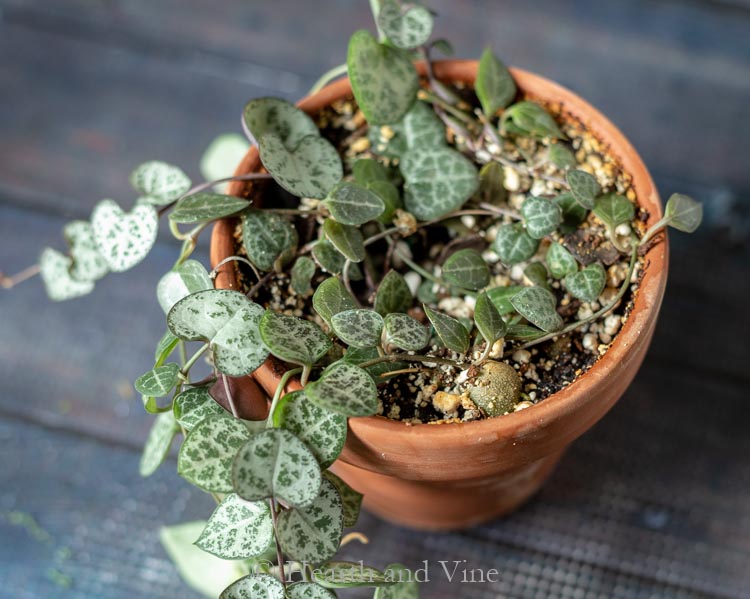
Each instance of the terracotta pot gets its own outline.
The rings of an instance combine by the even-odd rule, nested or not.
[[[595,424],[625,392],[642,363],[653,334],[666,283],[668,248],[665,238],[649,251],[644,275],[631,315],[605,355],[577,381],[529,409],[496,418],[459,424],[429,425],[409,425],[381,417],[351,418],[346,447],[333,468],[355,488],[365,494],[365,507],[388,520],[414,528],[443,529],[466,527],[512,511],[534,494],[548,477],[569,444]],[[631,176],[639,202],[650,214],[649,224],[657,221],[663,214],[656,188],[642,160],[621,132],[598,111],[570,91],[533,73],[512,69],[520,90],[531,98],[561,105],[564,117],[578,119],[603,142]],[[474,82],[478,62],[450,60],[435,64],[435,76],[446,81]],[[213,264],[234,253],[233,221],[227,220],[216,224],[210,249]],[[334,100],[351,95],[349,80],[339,80],[298,105],[311,114]],[[269,394],[274,391],[284,366],[271,360],[252,375]],[[244,174],[261,168],[256,149],[252,147],[236,171]],[[216,283],[223,288],[237,288],[233,265],[225,265]],[[242,194],[244,183],[234,183],[230,193]]]

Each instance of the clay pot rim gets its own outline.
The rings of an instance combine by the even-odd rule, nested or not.
[[[651,311],[657,312],[666,282],[668,258],[668,241],[665,231],[661,240],[643,257],[645,265],[633,308],[606,353],[574,382],[529,408],[498,417],[466,422],[450,422],[430,424],[412,424],[379,416],[350,418],[350,426],[356,427],[357,435],[363,438],[373,435],[410,435],[415,444],[428,446],[438,444],[447,447],[454,444],[481,443],[516,434],[520,430],[531,432],[543,423],[558,419],[579,409],[587,400],[587,390],[596,381],[615,371],[640,332]],[[639,205],[649,212],[648,226],[662,218],[662,207],[654,184],[643,161],[621,131],[599,111],[570,90],[544,77],[512,66],[511,71],[521,91],[528,97],[545,102],[562,104],[563,117],[578,119],[598,137],[607,129],[608,153],[616,157],[624,169],[632,178]],[[304,110],[312,112],[340,98],[352,95],[348,78],[344,77],[326,86],[318,92],[299,101],[297,105]],[[434,75],[440,79],[473,83],[478,60],[442,60],[433,62]],[[216,223],[212,236],[211,253],[212,262],[216,263],[222,258],[219,234],[227,232],[231,218]],[[257,148],[251,147],[234,174],[244,174],[256,168],[259,162]],[[228,279],[223,287],[236,289],[235,271],[224,268],[220,274]],[[273,364],[266,362],[260,369],[275,370]],[[420,74],[425,75],[424,64],[416,64]],[[293,381],[289,388],[299,388],[299,382]],[[281,373],[273,371],[277,380]]]

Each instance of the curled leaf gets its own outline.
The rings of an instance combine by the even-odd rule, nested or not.
[[[606,225],[609,230],[613,230],[619,225],[625,223],[629,223],[634,217],[635,212],[633,204],[625,197],[616,193],[611,193],[600,197],[596,201],[593,211],[596,216]]]
[[[489,117],[493,116],[499,109],[507,106],[516,97],[517,89],[512,76],[505,65],[495,56],[490,48],[486,48],[480,58],[475,85],[475,90],[482,106],[483,112]]]
[[[362,501],[363,495],[354,490],[345,482],[329,470],[326,470],[322,475],[331,482],[339,493],[342,500],[343,512],[343,523],[345,527],[351,527],[355,525],[358,519]]]
[[[467,353],[469,346],[469,332],[461,322],[449,316],[433,310],[424,304],[423,308],[428,318],[432,324],[439,338],[447,348],[455,352],[462,354]]]
[[[63,301],[85,295],[94,290],[94,283],[89,281],[79,281],[72,278],[70,272],[74,261],[69,257],[51,248],[45,248],[40,257],[39,262],[40,274],[49,298],[53,301]]]
[[[511,105],[503,114],[501,126],[511,133],[542,138],[546,137],[559,138],[564,137],[552,116],[540,105],[530,101],[524,101]]]
[[[315,262],[307,256],[299,256],[291,270],[291,279],[290,283],[294,292],[299,295],[304,295],[311,289],[311,282],[316,270]]]
[[[356,227],[342,224],[332,219],[326,219],[323,224],[323,229],[327,237],[340,253],[353,262],[358,263],[365,259],[365,248],[363,243],[364,239],[360,230]]]
[[[497,341],[505,336],[507,329],[507,325],[500,315],[500,313],[486,292],[482,292],[477,297],[474,312],[474,321],[479,332],[487,343],[491,346]]]
[[[157,286],[157,298],[162,309],[167,313],[179,301],[190,294],[209,289],[213,289],[213,282],[204,266],[196,260],[187,260],[162,277]]]
[[[691,233],[695,231],[700,225],[702,221],[703,211],[702,204],[696,201],[688,196],[680,194],[673,194],[668,201],[665,210],[665,217],[668,225],[681,231]]]
[[[332,277],[325,280],[319,285],[314,294],[312,299],[313,307],[318,314],[330,325],[333,316],[343,311],[355,309],[357,306],[355,299],[338,278]]]
[[[410,289],[403,276],[396,271],[390,270],[385,276],[378,287],[374,302],[374,310],[383,316],[385,316],[390,313],[399,312],[407,312],[412,305],[413,299]]]
[[[562,319],[556,310],[556,300],[554,295],[549,291],[540,287],[526,287],[513,296],[510,301],[518,312],[520,314],[530,322],[547,332],[553,332],[559,330],[563,323]]]

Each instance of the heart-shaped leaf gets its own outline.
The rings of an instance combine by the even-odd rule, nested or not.
[[[191,182],[189,178],[182,170],[175,166],[159,161],[149,161],[138,166],[130,175],[130,182],[134,189],[150,204],[159,206],[168,204],[178,198],[190,189]]]
[[[554,231],[563,220],[562,211],[558,204],[552,201],[543,198],[532,196],[526,198],[521,207],[521,211],[528,234],[535,239],[541,239]]]
[[[305,388],[306,396],[314,403],[323,408],[351,417],[372,415],[377,411],[378,403],[377,389],[371,376],[362,368],[344,361],[338,361],[327,368],[318,380],[310,383]]]
[[[480,60],[475,83],[475,91],[480,101],[483,111],[487,116],[491,117],[501,108],[505,108],[516,97],[517,89],[512,76],[506,67],[493,53],[490,48],[485,48]]]
[[[200,172],[206,181],[214,181],[232,176],[236,165],[240,163],[250,147],[248,140],[243,136],[237,133],[227,133],[220,135],[213,139],[202,155],[200,161]],[[214,185],[215,190],[220,193],[226,190],[228,183]]]
[[[220,372],[230,376],[244,376],[258,368],[268,357],[268,350],[262,342],[258,328],[259,322],[265,311],[262,307],[252,302],[242,293],[229,290],[208,290],[193,294],[181,300],[172,308],[167,316],[167,322],[170,329],[177,337],[189,341],[203,340],[209,342],[212,350],[216,367]]]
[[[290,149],[295,148],[306,136],[319,136],[319,131],[313,120],[304,112],[288,101],[279,98],[269,97],[265,97],[252,100],[246,104],[243,113],[243,121],[247,130],[258,145],[265,135],[269,133],[277,135],[284,146]]]
[[[337,561],[326,563],[318,567],[314,573],[315,581],[322,586],[333,589],[340,588],[373,587],[386,586],[394,583],[386,580],[384,573],[371,566],[367,566],[360,562],[351,562]]]
[[[250,438],[251,434],[242,421],[223,415],[208,417],[199,422],[188,434],[180,448],[178,456],[178,473],[191,483],[208,492],[223,493],[232,493],[232,461],[241,446]]]
[[[390,270],[385,276],[378,287],[374,302],[374,310],[385,317],[388,313],[407,312],[411,306],[413,301],[413,297],[410,289],[403,276],[396,271]]]
[[[252,436],[238,451],[233,461],[232,472],[234,490],[242,498],[252,501],[274,498],[294,507],[302,507],[310,505],[316,498],[321,485],[321,475],[320,468],[313,455],[304,443],[287,430],[279,429],[269,429]]]
[[[325,479],[321,481],[319,494],[312,503],[304,507],[282,511],[278,516],[277,527],[278,540],[285,554],[291,558],[306,563],[316,563],[330,558],[338,551],[343,529],[343,507],[339,494],[331,482]]]
[[[359,516],[363,495],[353,489],[341,479],[329,470],[326,470],[322,475],[332,483],[338,492],[342,501],[343,511],[343,523],[345,527],[350,527],[355,526]]]
[[[140,475],[145,477],[149,476],[155,472],[168,455],[175,435],[179,429],[171,412],[165,412],[156,416],[145,444],[139,465],[139,471]]]
[[[545,260],[550,272],[555,279],[560,279],[570,274],[577,272],[578,268],[578,264],[573,256],[564,246],[557,242],[553,242],[549,247],[545,256]]]
[[[249,260],[261,271],[268,271],[283,267],[294,255],[298,242],[298,236],[297,231],[293,225],[281,216],[275,213],[262,210],[250,209],[242,213],[242,240]]]
[[[521,290],[512,297],[510,301],[519,314],[520,314],[530,322],[547,332],[553,332],[560,329],[563,323],[562,319],[556,310],[556,300],[554,295],[546,289],[539,287],[526,287]]]
[[[474,164],[453,148],[445,147],[419,147],[411,150],[404,155],[399,166],[405,180],[405,205],[407,210],[421,220],[435,219],[461,207],[477,190],[479,183],[478,173]]]
[[[215,220],[236,214],[251,205],[248,200],[233,196],[210,192],[200,192],[185,197],[178,202],[169,215],[170,220],[176,223],[190,224]]]
[[[390,181],[387,168],[377,160],[373,158],[360,158],[353,164],[352,171],[355,182],[359,185],[363,187],[371,183],[378,181]]]
[[[376,193],[357,184],[349,182],[342,182],[333,189],[323,203],[328,209],[334,219],[340,223],[355,226],[361,225],[380,216],[385,208],[385,203]]]
[[[494,160],[484,165],[479,172],[479,184],[478,195],[481,201],[495,205],[499,205],[505,202],[507,197],[507,191],[504,186],[505,175],[504,172],[504,167]]]
[[[285,588],[278,579],[268,574],[252,574],[239,579],[224,590],[221,594],[219,599],[286,599]]]
[[[668,201],[665,210],[665,218],[670,226],[684,232],[691,233],[695,231],[700,225],[702,221],[703,211],[702,204],[696,201],[688,196],[680,194],[673,194]]]
[[[575,167],[577,163],[576,157],[571,150],[561,143],[557,143],[550,146],[548,152],[548,158],[550,162],[559,168],[564,170],[566,169]]]
[[[507,329],[507,325],[501,316],[498,310],[486,292],[482,292],[477,297],[474,312],[474,321],[480,334],[487,343],[491,346],[497,341],[505,336]]]
[[[287,588],[287,595],[288,599],[337,599],[333,592],[321,586],[311,582],[298,582],[291,585]]]
[[[44,248],[39,260],[40,275],[44,283],[46,292],[52,301],[62,301],[82,296],[91,292],[94,288],[94,282],[78,281],[73,279],[70,273],[73,263],[71,258],[51,248]]]
[[[70,256],[73,261],[69,271],[72,279],[81,282],[96,282],[110,271],[105,259],[101,256],[94,237],[93,228],[89,222],[77,220],[69,223],[64,227],[63,234],[70,248]]]
[[[633,204],[625,197],[614,193],[610,193],[598,198],[595,203],[594,214],[611,230],[624,223],[628,223],[634,218],[635,212]]]
[[[438,336],[445,346],[449,349],[460,354],[467,353],[469,346],[469,333],[462,323],[454,318],[431,309],[425,305],[423,307],[426,314],[433,326]]]
[[[394,582],[393,585],[376,588],[373,599],[419,599],[419,585],[413,572],[401,564],[396,563],[388,565],[385,569],[384,573],[386,580]]]
[[[540,105],[530,101],[523,101],[512,105],[503,113],[502,126],[508,132],[526,136],[542,138],[549,137],[558,139],[564,137],[552,116]]]
[[[199,538],[195,541],[196,545],[205,551],[223,559],[249,559],[263,554],[274,540],[274,530],[269,505],[264,502],[247,502],[234,493],[229,493],[215,509]]]
[[[290,431],[307,445],[323,469],[329,467],[338,457],[345,443],[347,431],[347,422],[345,417],[340,414],[322,408],[309,401],[304,391],[295,391],[284,396],[279,404],[273,417],[276,426]]]
[[[312,250],[312,255],[315,260],[324,271],[334,275],[341,274],[345,263],[346,259],[333,245],[329,240],[324,239],[315,243]]]
[[[182,392],[174,399],[173,410],[174,417],[179,424],[187,430],[191,430],[207,417],[221,415],[228,415],[224,408],[215,401],[210,395],[207,387],[193,387]]]
[[[213,289],[213,282],[204,266],[196,260],[187,260],[162,277],[157,286],[157,299],[164,312],[168,313],[177,302],[191,294],[204,290]]]
[[[595,201],[601,192],[601,187],[594,176],[582,170],[569,170],[566,174],[566,178],[572,194],[575,200],[583,207],[589,210],[593,209],[595,205]]]
[[[606,272],[600,263],[593,263],[578,272],[567,275],[564,280],[567,290],[575,297],[586,302],[595,302],[601,294],[606,284]]]
[[[332,219],[326,219],[323,224],[323,229],[327,237],[340,253],[353,262],[358,263],[365,259],[365,248],[363,243],[364,239],[362,233],[357,227],[349,225],[345,225]]]
[[[588,214],[588,210],[578,203],[572,193],[566,192],[556,197],[555,201],[561,208],[563,216],[563,221],[560,226],[561,233],[566,234],[574,232],[578,227],[582,223],[586,220]]]
[[[410,49],[420,46],[427,42],[431,34],[433,26],[433,18],[429,10],[419,5],[403,6],[393,0],[383,0],[377,19],[378,24],[387,37],[389,41],[399,48]]]
[[[328,141],[318,135],[310,135],[301,139],[295,146],[287,148],[280,137],[273,133],[266,133],[259,142],[260,155],[262,163],[276,181],[286,190],[299,197],[324,198],[343,176],[343,167],[336,148]]]
[[[260,320],[259,329],[261,338],[272,354],[281,359],[291,363],[309,367],[318,362],[332,347],[331,341],[317,325],[309,321],[289,315],[267,311]]]
[[[158,216],[154,207],[146,204],[137,204],[130,213],[126,213],[112,200],[106,199],[100,201],[94,208],[91,218],[95,241],[99,252],[113,272],[122,272],[131,268],[143,260],[155,243],[158,231]]]
[[[528,264],[524,270],[524,276],[531,284],[548,289],[550,289],[548,278],[548,273],[547,269],[542,262],[535,261]]]
[[[366,119],[370,125],[384,125],[396,123],[404,116],[414,103],[419,86],[418,76],[408,53],[404,50],[379,43],[367,30],[359,30],[352,35],[348,46],[347,61],[348,73],[355,98]]]
[[[179,365],[175,363],[169,363],[153,369],[145,373],[136,379],[134,385],[136,390],[144,396],[153,397],[162,397],[168,394],[177,385],[180,370]]]
[[[417,351],[425,347],[429,342],[429,329],[418,321],[406,314],[398,313],[389,313],[385,318],[386,342],[406,351]]]
[[[325,280],[319,285],[314,294],[312,299],[313,307],[318,314],[330,325],[334,315],[347,310],[355,309],[357,306],[355,299],[340,280],[334,277]]]
[[[496,239],[494,243],[494,250],[505,265],[512,265],[530,259],[536,252],[538,248],[539,242],[535,239],[519,224],[502,224],[498,229]]]
[[[469,289],[476,290],[484,287],[489,283],[490,277],[489,267],[478,251],[467,248],[455,252],[448,257],[442,266],[442,276],[450,284]]]
[[[501,315],[505,315],[515,311],[510,299],[524,287],[511,284],[510,286],[500,287],[495,287],[487,290],[487,294],[491,301]]]
[[[316,270],[315,262],[307,256],[299,256],[291,270],[291,277],[290,284],[294,292],[299,295],[305,295],[311,288],[311,282]]]
[[[380,342],[384,324],[383,317],[373,310],[361,309],[352,309],[337,313],[331,319],[331,324],[334,331],[339,338],[350,346],[361,348],[376,347]]]
[[[403,147],[399,155],[411,149],[423,147],[437,147],[446,145],[446,134],[444,125],[430,105],[426,102],[416,101],[401,122],[392,126],[394,136],[389,142],[389,147],[392,151],[398,149],[399,139],[403,140]]]

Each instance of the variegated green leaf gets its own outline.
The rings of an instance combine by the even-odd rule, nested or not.
[[[564,280],[567,290],[575,297],[586,302],[595,302],[601,294],[606,284],[606,272],[600,263],[593,263],[580,271],[567,275]]]
[[[358,226],[379,217],[385,209],[385,205],[382,199],[374,192],[357,184],[349,182],[342,182],[334,188],[323,202],[335,220],[346,225]]]
[[[213,353],[215,365],[220,372],[230,376],[243,376],[257,369],[268,356],[268,351],[260,337],[258,326],[260,320],[265,311],[262,307],[252,302],[240,292],[228,290],[208,290],[193,294],[179,301],[170,311],[167,317],[168,326],[173,333],[181,339],[190,341],[203,340],[209,342]]]
[[[305,388],[306,396],[314,403],[323,408],[348,416],[371,416],[377,411],[378,403],[377,389],[371,376],[360,367],[344,361],[339,361],[326,368],[318,380],[310,383]]]
[[[498,310],[486,292],[482,292],[477,297],[474,312],[474,321],[480,333],[486,342],[491,346],[498,340],[504,337],[507,331],[507,325],[501,316]]]
[[[392,182],[385,180],[372,181],[366,185],[367,189],[377,195],[384,203],[385,208],[376,221],[386,224],[391,224],[397,209],[404,207],[397,187]]]
[[[433,326],[439,338],[447,348],[461,354],[466,353],[469,347],[469,332],[463,324],[454,318],[442,313],[433,310],[425,305],[423,307],[426,314]]]
[[[535,239],[541,239],[554,231],[563,220],[562,211],[558,204],[552,201],[543,198],[532,196],[526,198],[521,207],[521,211],[528,234]]]
[[[563,221],[560,226],[561,233],[566,234],[574,232],[582,222],[586,220],[589,211],[577,202],[572,193],[567,192],[561,194],[555,198],[555,202],[560,206],[563,216]]]
[[[338,492],[342,501],[343,511],[343,523],[344,527],[354,527],[359,517],[363,495],[353,489],[344,481],[329,470],[323,471],[323,476],[332,483]]]
[[[552,116],[540,105],[530,101],[521,101],[507,108],[502,117],[502,127],[510,133],[541,138],[549,137],[558,139],[564,137]]]
[[[222,592],[219,599],[286,599],[285,591],[284,587],[278,579],[268,574],[251,574],[238,580],[233,583]]]
[[[403,276],[396,271],[390,270],[382,280],[377,290],[374,302],[374,309],[383,316],[396,312],[407,312],[412,305],[413,299],[410,289]]]
[[[336,599],[336,596],[329,590],[314,583],[308,582],[299,582],[291,585],[287,588],[287,595],[288,599]]]
[[[251,204],[247,199],[211,192],[200,192],[185,197],[178,202],[169,214],[169,219],[176,223],[190,224],[215,220],[233,215],[247,208]]]
[[[501,315],[505,315],[515,311],[515,309],[511,302],[511,298],[524,287],[511,284],[510,286],[500,287],[495,287],[487,290],[488,296]]]
[[[477,194],[482,201],[490,204],[497,205],[504,203],[507,197],[507,191],[504,186],[505,176],[504,171],[504,167],[494,160],[484,165],[479,172],[479,186]]]
[[[71,279],[81,282],[94,282],[100,279],[110,271],[106,261],[101,255],[95,241],[93,227],[89,222],[77,220],[69,223],[64,227],[63,234],[70,248],[70,256],[73,261],[69,271]]]
[[[423,147],[438,147],[446,145],[446,137],[445,126],[428,103],[417,100],[400,122],[392,126],[394,136],[387,142],[391,153],[397,152],[399,156],[411,149]]]
[[[410,49],[420,46],[427,42],[432,32],[433,22],[432,14],[425,7],[417,5],[402,5],[394,0],[383,0],[377,19],[378,24],[387,37],[389,41],[399,48]]]
[[[449,284],[473,290],[477,290],[484,287],[489,283],[490,277],[489,267],[479,252],[473,249],[468,248],[459,250],[451,254],[446,260],[442,266],[442,276]]]
[[[681,231],[691,233],[695,231],[700,225],[702,221],[703,211],[702,204],[696,201],[688,196],[680,194],[673,194],[668,201],[665,210],[665,217],[668,225]]]
[[[354,309],[336,313],[331,319],[331,326],[338,337],[348,345],[359,348],[376,347],[380,342],[384,324],[382,316],[373,310],[361,309]]]
[[[548,154],[549,161],[559,168],[564,170],[566,169],[575,167],[577,163],[576,158],[572,151],[570,150],[564,145],[560,143],[556,143],[549,147]]]
[[[263,554],[274,540],[274,530],[270,510],[267,502],[247,502],[234,493],[229,493],[215,509],[199,538],[195,541],[196,545],[205,551],[223,559],[249,559]]]
[[[276,268],[280,269],[293,258],[298,242],[298,234],[294,226],[283,217],[275,213],[262,210],[250,209],[242,213],[242,241],[249,260],[261,271],[269,271]]]
[[[138,166],[130,175],[130,182],[134,189],[150,204],[159,206],[168,204],[178,198],[190,189],[191,182],[189,178],[182,170],[175,166],[159,161],[149,161]]]
[[[490,48],[485,48],[479,63],[475,85],[475,90],[482,106],[483,112],[491,118],[499,109],[507,106],[516,97],[517,89],[512,76],[506,67],[493,53]]]
[[[419,585],[413,572],[401,564],[396,563],[388,565],[384,570],[385,579],[394,582],[394,585],[381,587],[376,589],[373,599],[418,599],[419,595]]]
[[[260,320],[259,328],[261,338],[273,355],[285,361],[309,367],[318,362],[332,347],[332,343],[326,334],[314,323],[303,319],[288,315],[267,311]]]
[[[180,370],[179,365],[175,363],[169,363],[162,366],[157,367],[145,373],[136,379],[134,385],[137,391],[145,396],[154,397],[162,397],[168,394],[178,382],[178,377]]]
[[[288,101],[279,98],[269,97],[265,97],[252,100],[246,104],[243,113],[243,123],[248,131],[258,144],[267,133],[276,134],[286,148],[292,149],[296,147],[302,139],[308,136],[319,136],[319,130],[311,118],[304,112]]]
[[[352,35],[348,46],[347,61],[348,73],[355,98],[370,125],[382,125],[396,123],[405,115],[415,101],[419,85],[418,76],[407,51],[380,43],[367,30],[359,30]]]
[[[502,224],[498,229],[496,239],[494,243],[494,250],[505,265],[512,265],[529,259],[537,252],[539,241],[530,236],[528,232],[519,224]]]
[[[206,181],[214,181],[232,176],[236,167],[241,161],[247,152],[250,145],[245,137],[237,133],[226,133],[218,136],[212,140],[200,158],[200,172]],[[225,192],[228,183],[214,185],[215,190],[220,193]]]
[[[221,415],[228,415],[228,412],[211,397],[207,387],[193,387],[181,392],[174,400],[173,409],[174,417],[179,424],[187,430],[191,430],[207,417]]]
[[[549,291],[540,287],[526,287],[521,290],[512,297],[510,301],[518,312],[520,314],[530,322],[547,332],[553,332],[560,329],[563,323],[562,319],[556,310],[556,300],[554,295]]]
[[[373,158],[360,158],[353,164],[352,171],[355,182],[359,185],[364,187],[371,183],[378,181],[389,181],[389,176],[387,168],[377,160]]]
[[[314,571],[315,581],[322,586],[333,589],[342,588],[371,587],[387,586],[393,584],[386,579],[384,573],[373,567],[364,565],[360,562],[352,562],[337,561],[324,564]]]
[[[154,207],[147,204],[137,204],[130,213],[125,213],[114,200],[106,199],[100,201],[94,208],[91,218],[95,241],[100,254],[113,272],[123,272],[133,267],[144,259],[155,243],[158,230],[158,216]]]
[[[196,260],[187,260],[162,277],[157,286],[157,299],[164,312],[168,313],[177,302],[191,294],[204,290],[213,289],[213,282],[204,266]]]
[[[329,218],[324,221],[323,225],[323,229],[327,237],[340,253],[353,262],[357,263],[363,261],[365,257],[364,237],[358,227],[346,225]]]
[[[180,448],[178,456],[178,474],[193,484],[208,492],[229,493],[233,490],[232,481],[232,461],[240,448],[252,435],[241,420],[222,415],[206,417],[190,431]]]
[[[293,559],[307,563],[315,563],[332,558],[338,550],[343,530],[343,508],[341,498],[332,483],[325,479],[321,481],[318,495],[309,505],[283,511],[279,514],[277,524],[277,535],[284,554]]]
[[[320,468],[314,456],[301,440],[288,431],[281,429],[269,429],[252,436],[238,451],[233,461],[232,472],[234,490],[242,498],[251,501],[273,498],[293,507],[302,507],[310,505],[316,498],[322,482]]]
[[[312,250],[313,257],[323,271],[334,275],[338,275],[342,272],[346,259],[333,245],[329,240],[324,239],[315,243]]]
[[[63,301],[85,295],[94,290],[94,283],[74,280],[70,273],[73,263],[71,258],[51,248],[45,248],[40,257],[39,262],[40,274],[49,298],[53,301]]]
[[[311,282],[316,270],[315,262],[310,258],[306,256],[299,256],[291,270],[291,279],[290,284],[294,292],[299,295],[305,295],[311,288]]]
[[[154,362],[155,360],[155,366],[160,366],[164,364],[166,360],[172,353],[179,343],[179,339],[168,329],[158,343],[155,349]]]
[[[560,279],[572,273],[578,272],[578,265],[576,260],[570,252],[561,244],[556,241],[550,244],[545,257],[545,260],[550,272],[555,279]]]
[[[633,204],[625,197],[616,193],[611,193],[600,197],[596,200],[593,213],[611,230],[624,223],[628,223],[634,218],[635,212]]]
[[[549,276],[547,269],[543,263],[539,261],[533,261],[526,266],[524,270],[524,277],[533,285],[545,288],[546,289],[551,289],[551,287],[548,280]]]
[[[531,341],[544,335],[545,332],[536,327],[526,324],[514,324],[509,326],[508,332],[505,338],[510,341]]]
[[[575,200],[585,209],[590,210],[594,208],[596,199],[601,192],[601,188],[598,182],[594,176],[582,170],[569,170],[566,174],[566,178],[572,194]]]
[[[312,300],[315,311],[330,325],[333,317],[339,313],[348,310],[355,309],[357,304],[354,298],[338,278],[332,277],[325,280],[319,285],[314,294]]]
[[[425,347],[429,342],[429,329],[418,321],[406,314],[400,313],[390,313],[385,316],[384,320],[386,335],[386,342],[406,351],[417,351]]]
[[[168,455],[175,435],[179,429],[172,412],[164,412],[156,416],[153,423],[144,447],[139,466],[139,471],[142,476],[146,477],[154,473],[159,466]]]

